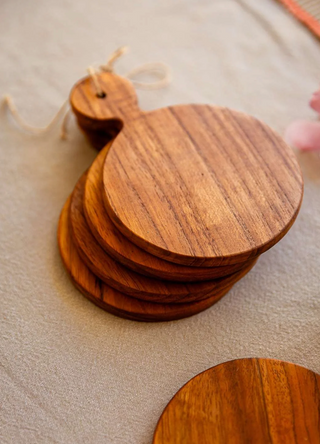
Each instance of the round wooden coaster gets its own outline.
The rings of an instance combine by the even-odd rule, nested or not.
[[[85,296],[91,301],[104,310],[120,317],[138,321],[150,321],[150,322],[175,320],[194,315],[208,308],[215,303],[229,291],[232,285],[228,288],[224,288],[220,293],[203,300],[187,304],[169,304],[153,303],[133,298],[126,295],[108,286],[92,273],[79,256],[77,249],[73,242],[69,225],[69,211],[71,199],[69,198],[64,207],[60,217],[58,233],[58,242],[61,256],[66,269],[75,285],[81,292]]]
[[[127,267],[137,272],[148,276],[160,278],[173,281],[180,281],[187,282],[208,280],[218,278],[235,273],[249,264],[242,263],[231,265],[211,268],[205,267],[193,267],[176,264],[157,257],[140,248],[126,238],[115,226],[109,217],[104,205],[102,195],[102,170],[104,162],[109,146],[106,146],[99,154],[89,169],[85,186],[85,193],[83,201],[85,215],[91,231],[94,235],[98,242],[113,258]]]
[[[320,444],[320,376],[302,367],[289,363],[268,359],[242,359],[223,363],[198,375],[181,388],[166,407],[159,421],[154,435],[153,444],[294,444]]]
[[[195,283],[177,283],[150,278],[137,273],[123,266],[108,255],[100,246],[90,231],[83,212],[83,205],[84,187],[86,179],[85,173],[78,182],[72,195],[70,209],[70,223],[74,241],[81,257],[92,272],[109,285],[116,289],[139,299],[148,300],[155,302],[161,302],[184,303],[206,298],[217,293],[235,283],[249,271],[252,267],[254,263],[251,263],[238,272],[220,279]]]
[[[253,117],[228,109],[202,105],[184,105],[165,108],[143,114],[126,124],[113,143],[106,158],[103,175],[105,204],[110,217],[119,229],[136,244],[153,254],[176,263],[199,266],[218,266],[245,261],[267,250],[282,238],[292,225],[300,208],[303,191],[303,182],[300,169],[293,152],[273,130]]]

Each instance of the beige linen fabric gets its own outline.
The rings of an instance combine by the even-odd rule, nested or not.
[[[18,130],[2,108],[0,118],[1,218],[0,400],[0,442],[4,444],[78,443],[150,444],[157,421],[164,407],[177,390],[195,374],[229,359],[254,356],[276,358],[295,362],[320,373],[320,297],[319,280],[320,258],[320,158],[315,154],[299,156],[305,177],[305,197],[299,217],[289,234],[272,250],[263,255],[252,272],[215,306],[192,318],[168,323],[152,324],[132,322],[109,315],[86,300],[71,284],[59,257],[56,238],[57,222],[61,208],[82,172],[90,165],[96,155],[72,122],[68,142],[59,141],[58,125],[42,136],[28,135]],[[316,118],[307,103],[320,81],[320,43],[280,5],[272,0],[191,0],[187,1],[73,0],[2,0],[0,6],[0,93],[12,93],[22,115],[31,123],[44,126],[68,95],[70,88],[93,61],[105,62],[107,55],[122,44],[130,44],[131,52],[117,63],[118,72],[122,73],[143,62],[160,60],[172,66],[174,80],[170,87],[162,91],[139,91],[140,107],[151,109],[172,104],[194,102],[224,105],[253,114],[280,132],[295,118]]]

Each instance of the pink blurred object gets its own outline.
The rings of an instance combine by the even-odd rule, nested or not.
[[[315,151],[320,150],[320,122],[304,121],[295,121],[289,125],[285,133],[285,138],[287,142],[293,145],[303,151]],[[313,95],[309,103],[310,107],[320,114],[320,89],[313,94]]]
[[[320,114],[320,89],[314,93],[309,103],[310,107],[316,111]]]
[[[285,138],[287,142],[304,151],[311,151],[320,150],[320,122],[304,121],[296,121],[288,126],[285,134]]]

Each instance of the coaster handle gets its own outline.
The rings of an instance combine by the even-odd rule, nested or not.
[[[130,81],[113,73],[103,72],[96,75],[95,81],[99,83],[100,89],[98,94],[96,86],[90,75],[78,81],[71,91],[70,96],[70,105],[76,117],[79,126],[91,143],[97,150],[101,150],[107,143],[114,139],[121,130],[125,122],[135,119],[143,113],[139,108],[136,93],[134,88]]]

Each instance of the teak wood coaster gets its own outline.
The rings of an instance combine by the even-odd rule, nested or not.
[[[104,206],[102,194],[102,170],[105,158],[110,145],[107,145],[99,154],[89,169],[85,186],[84,207],[86,218],[92,232],[100,245],[115,259],[136,272],[155,277],[173,281],[181,281],[185,282],[209,280],[232,274],[249,265],[248,263],[243,263],[218,267],[193,267],[176,264],[157,257],[138,247],[123,235],[114,225],[108,215]]]
[[[213,296],[236,282],[248,272],[253,266],[252,262],[241,270],[231,275],[219,279],[195,283],[176,283],[147,277],[133,271],[125,267],[110,256],[102,249],[90,231],[83,212],[83,205],[84,187],[86,179],[86,172],[76,186],[72,195],[70,209],[70,225],[72,229],[73,239],[77,247],[81,258],[96,276],[112,287],[127,294],[137,298],[154,302],[163,302],[184,303],[206,298],[210,295]]]
[[[154,435],[153,444],[303,444],[320,444],[320,376],[309,370],[294,364],[268,359],[241,359],[224,363],[210,369],[196,376],[180,389],[166,407],[159,421]]]
[[[293,154],[283,141],[268,127],[252,117],[228,109],[202,105],[174,106],[146,113],[139,109],[134,88],[129,81],[108,71],[80,80],[70,93],[70,103],[81,129],[97,149],[105,147],[86,174],[79,181],[61,216],[59,232],[59,246],[64,263],[76,286],[96,304],[113,313],[138,320],[163,320],[176,319],[196,313],[210,306],[220,298],[243,276],[250,270],[259,256],[283,237],[295,220],[301,203],[303,186],[300,170]],[[97,95],[97,81],[100,91]]]
[[[118,228],[137,245],[154,254],[177,263],[201,266],[212,266],[236,263],[247,260],[267,250],[282,238],[294,222],[301,204],[303,188],[303,182],[299,166],[293,152],[273,130],[253,117],[229,109],[203,105],[184,105],[170,107],[146,113],[135,111],[136,118],[126,123],[109,150],[104,167],[105,202],[109,215]]]
[[[154,303],[133,298],[126,295],[114,289],[103,282],[92,273],[79,256],[78,251],[73,242],[70,230],[69,217],[69,213],[71,198],[69,198],[64,207],[61,213],[58,231],[58,242],[61,256],[66,269],[75,285],[83,295],[96,305],[110,313],[125,318],[138,321],[154,322],[175,320],[191,316],[209,308],[228,292],[233,285],[223,289],[219,293],[202,300],[191,303],[181,304],[170,304]]]

